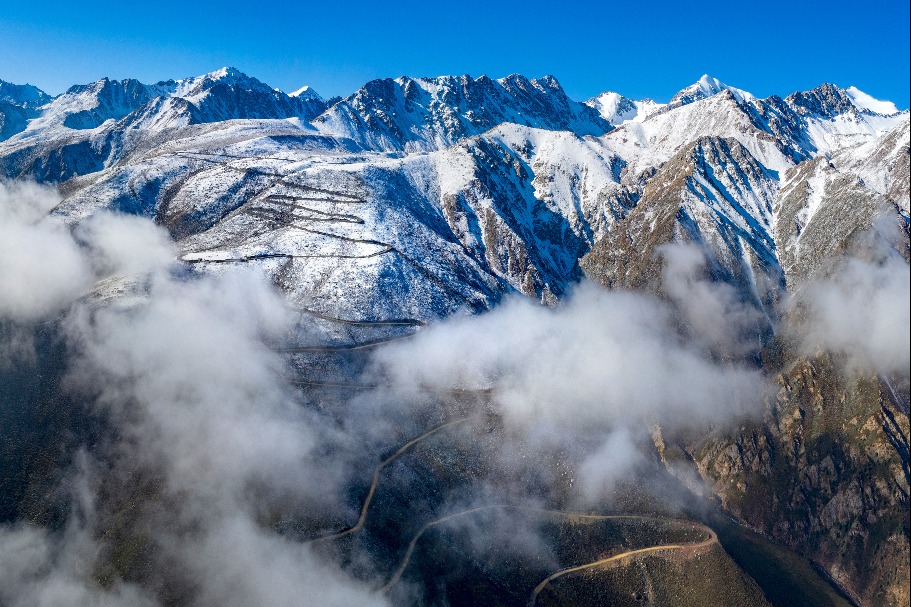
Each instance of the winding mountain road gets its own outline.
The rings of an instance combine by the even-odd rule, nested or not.
[[[705,539],[698,542],[682,544],[664,544],[627,551],[588,563],[559,570],[543,580],[534,589],[528,605],[532,607],[536,604],[538,595],[553,581],[561,577],[580,571],[601,567],[624,559],[662,551],[681,550],[696,551],[710,547],[718,541],[715,532],[703,525],[688,520],[636,515],[601,515],[566,511],[543,509],[513,505],[489,505],[470,509],[445,516],[425,524],[412,539],[399,566],[387,583],[379,590],[387,594],[398,582],[408,566],[416,546],[423,534],[432,528],[451,520],[489,510],[502,509],[523,510],[567,519],[571,521],[598,522],[613,520],[638,520],[650,522],[671,523],[696,529],[705,534]]]
[[[364,502],[357,522],[351,527],[331,534],[310,540],[306,543],[316,543],[338,539],[356,532],[362,528],[366,520],[370,506],[376,491],[383,469],[415,445],[433,435],[447,428],[467,421],[470,418],[466,417],[444,423],[405,443],[393,454],[379,464],[374,470],[373,479]]]
[[[718,542],[715,532],[704,525],[689,520],[641,515],[604,515],[538,508],[528,506],[501,504],[478,507],[450,514],[426,523],[410,541],[405,554],[396,570],[384,586],[378,590],[382,593],[387,593],[397,584],[408,567],[415,549],[422,536],[429,530],[451,520],[485,511],[497,509],[526,511],[565,519],[571,522],[593,523],[614,520],[635,520],[656,523],[672,524],[694,529],[704,534],[704,538],[697,542],[658,545],[626,551],[588,563],[562,569],[549,575],[534,588],[528,606],[534,607],[541,591],[556,579],[581,571],[605,566],[618,561],[647,554],[676,550],[699,551],[711,547]],[[397,451],[383,461],[374,469],[373,478],[356,523],[350,527],[306,542],[312,544],[335,540],[357,532],[364,526],[384,468],[417,444],[445,429],[466,422],[470,417],[464,417],[441,424],[403,444]]]
[[[533,591],[528,603],[528,607],[535,607],[538,597],[545,587],[558,578],[581,571],[602,567],[621,560],[647,554],[665,551],[682,550],[696,551],[709,548],[718,542],[717,536],[713,530],[701,524],[690,521],[675,519],[662,519],[647,517],[632,517],[666,522],[671,521],[676,523],[689,525],[706,533],[707,538],[699,542],[684,544],[674,544],[658,545],[624,552],[602,559],[588,563],[560,570],[550,575],[539,583]],[[605,516],[604,518],[623,518],[617,517]]]

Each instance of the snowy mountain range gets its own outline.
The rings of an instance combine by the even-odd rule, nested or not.
[[[867,227],[884,206],[908,222],[909,113],[857,90],[824,84],[812,90],[761,99],[706,75],[662,104],[606,92],[582,104],[569,98],[555,78],[483,77],[396,78],[371,81],[347,98],[325,101],[307,86],[289,95],[229,67],[198,77],[147,85],[134,80],[102,81],[74,87],[54,99],[31,86],[0,84],[0,170],[4,176],[58,183],[66,198],[54,212],[72,223],[107,208],[149,216],[167,227],[182,246],[184,259],[205,268],[227,263],[261,264],[300,303],[348,316],[434,318],[464,307],[485,309],[513,290],[548,302],[560,297],[585,275],[610,285],[647,286],[660,269],[660,244],[680,239],[698,243],[715,262],[713,272],[737,285],[756,305],[769,305],[789,284],[799,284],[818,266],[822,251],[845,243],[809,246],[818,225],[840,224],[839,235]],[[833,194],[851,199],[836,206]]]
[[[102,79],[53,97],[32,86],[0,82],[0,193],[13,209],[3,241],[15,287],[33,282],[36,267],[47,272],[49,287],[81,271],[79,304],[56,337],[45,321],[21,339],[17,317],[0,319],[0,425],[12,430],[0,459],[0,514],[42,525],[62,497],[52,486],[71,465],[64,443],[105,454],[92,422],[111,377],[110,433],[128,441],[145,422],[149,439],[98,465],[104,522],[97,551],[115,569],[85,568],[84,577],[102,585],[121,577],[160,593],[165,604],[224,604],[228,569],[213,553],[246,556],[245,544],[206,544],[205,551],[172,560],[168,547],[207,534],[194,511],[172,525],[172,507],[187,501],[271,542],[255,545],[277,577],[297,578],[300,558],[275,568],[277,547],[306,530],[340,528],[348,515],[320,502],[312,515],[296,505],[301,439],[271,444],[300,411],[284,399],[291,385],[327,420],[317,452],[333,468],[353,470],[344,498],[358,523],[333,535],[350,539],[371,525],[382,531],[362,541],[374,552],[339,552],[359,570],[365,555],[393,570],[392,555],[409,555],[447,492],[472,506],[448,466],[478,474],[485,493],[501,482],[544,503],[574,488],[563,445],[576,447],[588,409],[596,409],[625,373],[642,376],[616,394],[616,421],[644,427],[628,400],[648,402],[648,417],[689,392],[707,417],[638,429],[649,457],[669,473],[654,485],[721,505],[720,525],[733,521],[765,534],[733,547],[773,602],[729,600],[722,592],[740,578],[722,550],[659,569],[634,566],[638,586],[672,590],[663,604],[618,584],[617,596],[637,604],[848,605],[810,581],[808,557],[863,606],[908,604],[908,471],[907,349],[902,362],[852,367],[859,332],[886,351],[906,337],[911,121],[908,112],[856,89],[824,84],[811,90],[761,98],[705,75],[664,103],[606,91],[585,102],[571,100],[554,77],[375,79],[345,98],[324,99],[307,86],[287,94],[229,67],[197,77],[146,84]],[[579,419],[565,442],[552,443],[560,458],[539,458],[531,443],[550,443],[553,433],[517,438],[501,469],[471,454],[493,453],[514,432],[492,430],[504,416],[534,417],[517,387],[552,363],[567,359],[533,385],[547,394],[534,404]],[[827,331],[850,326],[844,351],[822,340],[805,349],[801,336],[801,299],[847,254],[861,266],[849,279],[852,298],[822,294],[838,310]],[[254,267],[287,296],[288,330],[267,331],[268,345],[246,335],[250,282],[230,282],[229,267]],[[456,350],[420,341],[437,329],[428,322],[489,309],[515,293],[555,308],[554,319],[584,297],[610,296],[573,322],[533,326],[552,312],[518,299],[480,318],[455,318]],[[447,444],[450,421],[403,444],[378,439],[387,429],[407,433],[407,418],[483,408],[483,425],[466,432],[471,441]],[[453,362],[522,378],[485,390],[455,374],[425,411],[422,383]],[[372,366],[388,358],[421,359],[427,370],[374,402]],[[128,258],[92,285],[88,265],[155,248],[166,270],[148,277]],[[459,322],[481,322],[518,309],[514,329],[460,335]],[[63,239],[85,265],[57,266],[37,227]],[[137,222],[103,210],[147,217],[170,232],[122,246]],[[86,387],[71,379],[65,349],[97,351],[83,371]],[[107,219],[115,221],[90,263],[77,251]],[[32,190],[44,193],[36,215],[19,216],[14,197]],[[459,589],[483,578],[465,567],[464,543],[449,567],[459,577]],[[657,293],[664,300],[582,286],[566,306],[556,306],[586,279],[617,290]],[[762,376],[747,383],[700,384],[699,375]],[[741,392],[755,391],[757,419],[740,419]],[[275,513],[250,494],[274,494],[269,482],[246,482],[275,474]],[[27,288],[18,299],[27,327],[37,303]],[[214,580],[218,593],[193,600],[195,580]],[[149,542],[146,521],[166,522],[165,541]],[[517,362],[504,365],[480,351],[506,348]],[[212,508],[214,494],[254,510]],[[180,594],[185,562],[202,569]],[[412,445],[433,435],[434,441],[383,469]],[[869,238],[870,228],[901,235],[886,243]],[[586,333],[610,338],[586,355]],[[163,451],[143,481],[146,451]],[[93,563],[80,539],[78,556],[60,562]],[[655,346],[628,357],[658,327]],[[593,394],[576,402],[575,384],[591,384]],[[382,470],[384,488],[363,523]],[[506,589],[519,569],[491,578]],[[441,579],[435,569],[425,575],[434,593]],[[607,446],[598,469],[616,464]],[[133,314],[159,288],[157,304]],[[7,180],[53,184],[59,192]],[[346,433],[339,428],[368,425],[368,433]],[[803,581],[811,591],[803,598],[791,591]],[[727,406],[731,428],[715,420]]]

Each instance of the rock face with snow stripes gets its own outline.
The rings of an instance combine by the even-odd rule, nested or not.
[[[4,119],[2,130],[2,169],[7,177],[31,177],[41,181],[59,182],[80,175],[97,171],[117,163],[137,146],[174,137],[179,127],[241,119],[295,119],[307,123],[323,111],[327,104],[311,90],[304,95],[290,96],[232,68],[224,68],[199,77],[147,85],[132,79],[113,81],[105,78],[91,84],[74,86],[58,97],[51,99],[42,93],[30,105],[0,106]]]
[[[212,255],[274,265],[285,258],[282,271],[304,276],[303,265],[340,278],[287,283],[297,297],[324,300],[325,292],[346,293],[367,308],[362,289],[399,274],[398,291],[434,290],[424,309],[416,296],[395,316],[433,317],[469,304],[484,307],[511,290],[552,302],[586,274],[606,284],[642,287],[657,278],[658,245],[681,239],[699,244],[711,260],[716,274],[738,284],[747,300],[772,301],[769,293],[808,276],[839,240],[826,237],[837,214],[841,233],[866,226],[885,204],[907,219],[908,165],[908,112],[875,113],[889,104],[826,84],[811,91],[761,99],[705,75],[664,105],[606,93],[584,105],[570,100],[555,79],[443,77],[376,80],[330,107],[307,87],[289,96],[233,69],[225,68],[200,77],[147,85],[134,80],[102,81],[72,88],[53,100],[32,88],[3,85],[2,103],[19,108],[19,130],[0,144],[0,157],[6,177],[29,177],[61,184],[68,197],[56,212],[75,222],[103,207],[147,215],[163,223],[204,264],[206,245]],[[276,199],[296,201],[301,187],[344,193],[353,187],[361,206],[356,214],[342,210],[345,203],[330,198],[276,207]],[[363,242],[382,243],[390,252],[362,258]],[[404,255],[427,267],[405,271]],[[271,210],[246,212],[264,204]],[[313,292],[300,284],[322,285]]]
[[[707,253],[715,277],[738,285],[746,297],[761,306],[771,303],[774,291],[783,286],[783,277],[771,231],[776,185],[775,174],[763,166],[736,140],[705,136],[681,150],[661,167],[639,192],[637,204],[627,216],[597,241],[583,260],[583,266],[591,277],[608,286],[655,289],[661,270],[660,246],[676,241],[697,243]]]
[[[198,77],[147,85],[134,80],[100,80],[51,99],[33,88],[3,84],[1,102],[20,111],[6,122],[19,130],[0,142],[0,165],[6,175],[60,183],[68,196],[56,212],[75,222],[102,208],[145,214],[163,223],[202,264],[206,255],[274,265],[285,258],[281,272],[305,275],[302,265],[339,278],[287,284],[297,297],[325,300],[327,292],[346,293],[368,309],[362,290],[397,274],[396,290],[434,290],[423,310],[420,297],[405,297],[396,316],[433,317],[469,304],[484,307],[512,290],[549,302],[564,295],[585,274],[605,283],[641,287],[657,278],[658,245],[681,239],[699,244],[710,258],[717,275],[737,283],[748,300],[771,301],[768,292],[806,278],[839,240],[828,238],[837,214],[840,234],[867,226],[883,204],[907,219],[908,165],[908,112],[873,112],[890,106],[855,90],[848,92],[827,83],[811,91],[761,99],[706,75],[664,105],[607,92],[586,104],[571,101],[555,79],[443,77],[376,80],[330,107],[307,87],[289,96],[229,67]],[[338,197],[301,196],[295,188],[325,190]],[[344,211],[349,187],[359,202],[358,212]],[[364,257],[366,241],[389,251]],[[409,270],[406,255],[422,268]]]
[[[600,135],[610,130],[611,125],[590,107],[570,100],[556,79],[550,76],[531,80],[516,74],[495,81],[485,76],[475,79],[469,76],[412,79],[407,77],[371,81],[351,96],[337,103],[315,121],[320,130],[353,140],[368,149],[426,151],[444,148],[471,136],[480,134],[500,124],[509,123],[551,130],[569,131],[581,135]]]
[[[16,85],[0,80],[0,142],[25,129],[29,120],[38,115],[37,108],[50,101],[51,97],[36,87],[29,85]]]

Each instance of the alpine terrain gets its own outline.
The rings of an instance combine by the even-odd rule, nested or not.
[[[289,95],[233,68],[153,84],[103,79],[53,97],[32,86],[0,82],[0,463],[0,605],[908,605],[909,553],[909,112],[856,89],[832,85],[763,99],[706,75],[662,104],[607,91],[583,103],[570,98],[555,78],[448,76],[373,80],[346,98],[324,99],[307,86]]]

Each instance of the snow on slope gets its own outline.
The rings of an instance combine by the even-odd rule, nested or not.
[[[856,107],[885,115],[890,115],[898,113],[898,110],[894,103],[876,99],[860,90],[857,87],[851,86],[844,90]]]
[[[778,285],[781,275],[814,267],[792,261],[795,253],[820,250],[834,199],[846,220],[834,226],[844,234],[868,221],[875,201],[898,200],[908,190],[908,112],[887,116],[870,110],[868,101],[830,85],[786,97],[759,99],[705,76],[665,107],[606,93],[585,104],[573,102],[554,79],[441,77],[373,81],[308,124],[295,103],[324,101],[306,87],[289,96],[227,67],[196,78],[146,85],[130,81],[97,83],[74,89],[41,109],[55,126],[44,128],[40,119],[0,146],[4,172],[51,180],[68,179],[66,199],[55,212],[75,223],[103,208],[148,215],[169,229],[182,248],[184,259],[202,271],[216,271],[227,264],[260,265],[298,303],[344,316],[430,319],[462,308],[485,309],[513,290],[550,303],[567,292],[586,271],[610,284],[656,275],[635,260],[658,260],[655,247],[669,239],[698,237],[718,265],[718,273],[746,289],[748,299],[766,301],[760,284]],[[62,123],[81,112],[107,120],[77,130]],[[147,92],[151,99],[117,119]],[[809,235],[792,234],[786,224]]]
[[[147,85],[131,79],[114,81],[104,78],[91,84],[74,86],[42,107],[39,114],[19,137],[44,139],[68,135],[67,130],[95,130],[109,121],[127,120],[118,128],[162,128],[243,118],[264,118],[279,119],[298,117],[308,121],[325,109],[325,103],[314,92],[291,97],[231,68],[223,68],[202,76]]]
[[[629,99],[615,92],[605,92],[586,102],[586,104],[596,109],[604,120],[616,126],[632,121],[641,122],[651,115],[659,112],[667,104],[660,104],[648,99],[637,101]]]
[[[5,140],[22,131],[27,127],[28,121],[38,115],[37,108],[51,100],[51,97],[36,87],[29,85],[17,85],[0,80],[0,141]]]
[[[114,81],[103,79],[91,84],[75,86],[35,111],[38,113],[0,145],[0,175],[31,175],[42,181],[61,181],[110,166],[145,142],[159,138],[163,132],[194,125],[244,119],[295,121],[299,129],[313,130],[308,121],[325,109],[325,103],[316,93],[291,97],[232,68],[223,68],[202,76],[147,85],[134,80]],[[278,125],[279,130],[288,126]]]
[[[831,163],[843,171],[853,173],[863,182],[866,187],[896,203],[908,214],[909,208],[909,198],[907,194],[911,177],[909,167],[909,149],[911,149],[911,117],[905,111],[898,125],[876,137],[854,147],[842,149],[831,156]]]
[[[322,132],[352,139],[367,148],[381,150],[428,151],[443,148],[507,122],[552,130],[567,130],[582,135],[600,135],[610,130],[611,125],[602,119],[594,109],[570,99],[556,80],[549,76],[530,80],[517,74],[496,80],[483,76],[476,79],[466,75],[458,77],[384,79],[371,81],[355,93],[330,108],[314,122]]]
[[[7,103],[24,107],[38,107],[46,103],[51,100],[51,96],[34,86],[29,84],[19,85],[0,80],[0,102]]]
[[[652,116],[640,123],[628,123],[602,138],[605,145],[617,150],[618,154],[640,167],[660,165],[688,143],[697,138],[709,136],[716,137],[735,138],[748,148],[752,154],[771,170],[780,171],[792,166],[793,162],[778,146],[775,138],[765,131],[758,128],[740,106],[736,97],[729,90]]]
[[[726,85],[719,80],[705,73],[697,82],[681,90],[673,96],[668,104],[669,107],[676,107],[704,99],[725,91],[730,91],[734,98],[739,101],[752,100],[756,98],[753,95],[743,90]]]

